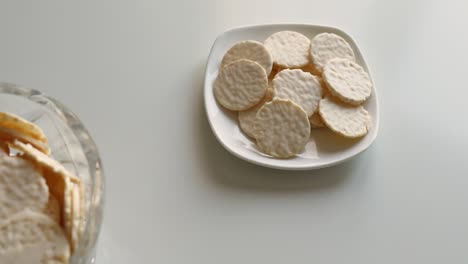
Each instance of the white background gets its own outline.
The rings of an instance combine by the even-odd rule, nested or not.
[[[62,101],[80,116],[99,145],[107,175],[107,202],[97,264],[158,263],[271,263],[321,263],[373,263],[468,263],[468,109],[468,34],[467,1],[304,1],[238,0],[229,2],[213,0],[195,1],[50,1],[0,0],[0,79],[40,90]],[[372,71],[381,104],[381,126],[378,138],[368,151],[349,162],[329,169],[301,172],[284,172],[258,167],[237,159],[225,151],[211,133],[202,106],[202,83],[207,55],[216,36],[229,28],[249,24],[285,22],[309,23],[336,26],[355,37]]]

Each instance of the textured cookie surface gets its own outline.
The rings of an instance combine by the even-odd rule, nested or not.
[[[61,221],[61,211],[59,203],[57,199],[51,194],[49,194],[49,199],[47,204],[43,212],[53,220],[58,223],[62,222]]]
[[[304,66],[309,63],[309,52],[310,40],[305,36],[297,32],[291,31],[282,31],[273,34],[266,39],[264,43],[265,46],[270,53],[273,59],[273,62],[278,65],[285,68],[299,68]]]
[[[238,42],[231,47],[225,54],[223,58],[221,63],[221,67],[225,67],[224,66],[240,59],[247,59],[259,63],[265,70],[268,76],[272,69],[273,62],[270,54],[263,44],[259,42],[251,40],[247,40]]]
[[[291,70],[287,69],[279,72],[273,80],[273,84],[274,98],[283,99],[288,99],[301,106],[308,116],[310,116],[316,111],[319,102],[322,97],[322,89],[318,79],[310,73],[297,69]]]
[[[275,157],[284,158],[291,157],[301,152],[308,141],[310,136],[310,124],[306,112],[299,106],[289,100],[275,99],[265,105],[257,112],[256,138],[258,147],[265,153]]]
[[[255,138],[255,125],[257,122],[256,116],[259,109],[267,102],[271,101],[273,92],[271,87],[269,87],[267,91],[265,96],[260,103],[253,107],[243,111],[239,111],[238,114],[238,118],[240,127],[244,133],[248,136],[252,138]]]
[[[326,84],[331,93],[343,101],[355,105],[359,105],[368,99],[371,94],[372,83],[371,82],[368,74],[361,66],[354,62],[346,59],[335,58],[331,60],[324,66],[323,77]]]
[[[310,54],[313,63],[315,67],[318,71],[322,71],[324,66],[330,59],[337,58],[345,58],[353,61],[355,60],[355,56],[353,51],[349,44],[341,37],[335,34],[331,33],[323,33],[316,35],[311,41],[310,50]]]
[[[214,94],[218,102],[224,107],[228,109],[238,111],[245,110],[259,103],[264,96],[268,85],[268,81],[266,73],[262,66],[256,62],[244,59],[240,59],[223,67],[214,83]]]
[[[60,263],[67,263],[70,256],[70,251],[68,242],[59,224],[54,221],[47,216],[39,213],[28,210],[23,211],[8,218],[0,222],[0,263],[35,263],[39,264]]]
[[[370,124],[370,114],[361,106],[353,106],[344,104],[335,99],[326,97],[320,101],[319,108],[319,113],[327,127],[329,127],[332,131],[349,138],[355,138],[364,136],[368,132]]]
[[[48,188],[44,179],[42,176],[31,163],[19,157],[10,156],[2,150],[0,150],[0,221],[27,208],[38,211],[44,210],[48,200],[49,193]]]

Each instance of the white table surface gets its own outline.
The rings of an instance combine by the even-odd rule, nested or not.
[[[192,1],[50,1],[1,0],[0,5],[0,79],[40,90],[62,101],[81,117],[100,147],[107,178],[107,201],[104,225],[98,252],[98,264],[157,263],[279,263],[360,263],[422,263],[468,263],[468,109],[468,43],[467,1],[302,1],[240,0],[227,2],[214,0]],[[202,106],[202,84],[207,55],[216,36],[228,28],[251,24],[283,22],[310,23],[337,26],[354,36],[363,51],[379,92],[381,108],[381,124],[378,138],[368,151],[349,162],[329,169],[301,172],[287,172],[261,168],[237,159],[225,151],[211,133]]]

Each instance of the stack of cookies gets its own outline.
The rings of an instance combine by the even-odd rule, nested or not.
[[[63,264],[69,263],[70,256],[76,250],[83,233],[84,225],[83,191],[81,181],[50,156],[47,138],[39,127],[18,116],[0,111],[0,263],[20,263]]]

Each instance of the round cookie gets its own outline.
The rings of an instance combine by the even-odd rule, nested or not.
[[[327,97],[320,101],[319,106],[319,113],[327,127],[328,127],[333,131],[345,137],[352,138],[356,138],[364,136],[368,132],[370,125],[370,114],[361,106],[356,106],[346,105],[338,101],[338,100]]]
[[[265,94],[268,84],[267,74],[261,65],[256,62],[245,59],[240,59],[223,67],[214,83],[214,94],[218,102],[224,107],[230,110],[238,111],[245,110],[259,103]]]
[[[331,33],[322,33],[315,36],[311,41],[310,50],[310,54],[314,67],[319,71],[323,71],[323,68],[327,62],[331,59],[336,58],[345,58],[350,60],[355,61],[355,56],[353,50],[349,44],[341,37],[335,34]]]
[[[264,98],[263,99],[260,103],[253,107],[243,111],[239,111],[238,114],[239,125],[243,132],[248,136],[252,138],[255,138],[255,125],[257,122],[256,116],[259,109],[267,102],[271,101],[272,97],[273,91],[271,87],[269,87]]]
[[[306,112],[299,106],[289,100],[275,99],[265,104],[257,113],[256,137],[258,148],[265,153],[280,158],[286,158],[291,157],[301,152],[308,141],[310,136],[310,124]]]
[[[368,74],[361,66],[354,62],[347,59],[336,58],[331,60],[325,65],[323,73],[323,78],[332,95],[347,103],[354,105],[359,105],[366,101],[370,97],[372,85]]]
[[[305,36],[297,32],[291,31],[282,31],[273,34],[266,39],[264,43],[265,46],[270,53],[273,59],[273,62],[278,65],[285,68],[299,68],[304,66],[309,63],[309,52],[310,40]]]
[[[301,106],[308,116],[310,116],[316,111],[319,102],[322,97],[322,89],[318,78],[310,73],[297,69],[290,70],[290,68],[279,72],[273,80],[273,84],[274,98],[284,99],[288,99]]]
[[[265,70],[268,76],[272,70],[273,63],[272,58],[270,54],[263,44],[259,42],[251,40],[236,42],[225,54],[223,58],[221,63],[221,67],[236,61],[240,59],[247,59],[259,63]]]

